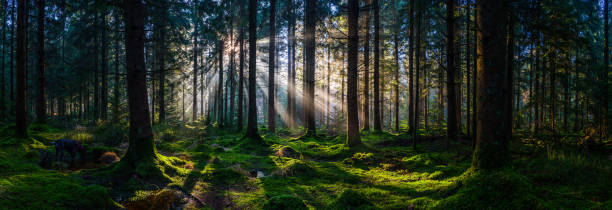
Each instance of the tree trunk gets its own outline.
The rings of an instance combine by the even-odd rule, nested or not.
[[[239,1],[240,12],[239,23],[240,30],[239,33],[239,71],[238,97],[237,131],[242,131],[243,125],[243,107],[244,95],[243,91],[244,87],[244,34],[244,22],[245,8],[244,1]]]
[[[114,75],[114,87],[113,110],[113,122],[115,125],[119,124],[119,101],[121,93],[120,87],[119,82],[120,84],[119,65],[119,37],[120,37],[118,32],[119,30],[119,15],[117,15],[116,20],[115,26],[116,26],[115,30],[116,35],[115,40],[115,55],[114,62],[115,66]]]
[[[369,55],[370,47],[370,22],[371,24],[370,17],[370,13],[365,11],[365,22],[363,25],[365,29],[364,42],[364,58],[363,62],[364,66],[363,77],[363,86],[362,93],[364,97],[363,100],[363,131],[369,131],[370,127],[369,110],[370,110],[369,105],[370,102],[369,95],[370,90],[369,89],[370,84],[369,81],[369,73],[370,53]],[[372,2],[370,0],[365,0],[367,6]]]
[[[447,107],[448,111],[447,120],[447,148],[450,139],[456,139],[458,130],[457,113],[457,103],[455,77],[456,79],[455,64],[455,30],[455,19],[454,15],[455,7],[455,0],[446,0],[447,10],[447,21],[446,19],[447,27],[446,37],[447,47],[447,64],[446,68],[447,72]]]
[[[289,11],[288,20],[288,34],[287,38],[288,46],[288,87],[287,91],[288,101],[287,107],[289,118],[288,123],[290,128],[295,128],[297,124],[296,115],[296,105],[295,82],[295,13],[294,4],[293,0],[289,0],[288,3],[287,10]]]
[[[358,109],[357,92],[357,87],[358,71],[357,67],[358,57],[358,46],[359,42],[358,35],[358,28],[359,8],[357,0],[348,0],[348,53],[347,84],[347,132],[347,145],[350,147],[354,147],[361,144],[359,129]]]
[[[193,47],[192,51],[193,55],[193,92],[192,97],[193,95],[192,112],[192,123],[193,121],[194,123],[197,118],[197,98],[198,84],[197,80],[198,74],[198,61],[197,57],[198,51],[198,45],[197,41],[198,35],[198,22],[196,18],[194,21]]]
[[[420,84],[420,73],[421,68],[420,64],[421,58],[421,40],[422,32],[421,28],[422,10],[423,10],[422,6],[422,2],[419,2],[417,16],[416,20],[417,26],[415,31],[416,35],[415,64],[415,91],[414,104],[415,110],[413,121],[414,129],[412,133],[413,139],[413,149],[417,150],[416,149],[417,137],[417,133],[419,126],[419,119],[420,111],[419,102],[421,97]]]
[[[601,75],[602,78],[600,80],[602,85],[601,89],[604,91],[602,95],[607,96],[608,94],[608,83],[609,81],[608,76],[609,70],[608,72],[609,64],[609,45],[608,41],[609,33],[609,0],[604,0],[604,68]],[[601,129],[600,133],[602,137],[607,137],[607,133],[608,121],[609,118],[608,113],[608,97],[603,97],[602,106],[602,119],[600,127]]]
[[[233,49],[235,45],[233,37],[233,18],[234,17],[230,18],[230,45],[232,50],[230,52],[230,68],[228,78],[228,82],[230,87],[229,90],[229,118],[227,119],[227,123],[232,130],[233,128],[234,121],[235,91],[235,78],[234,73],[235,71],[234,66],[235,68],[234,57],[235,53]],[[204,101],[204,97],[202,96],[201,98],[203,102]],[[203,107],[201,111],[204,111]],[[203,88],[202,91],[203,93]]]
[[[158,74],[159,78],[159,95],[158,93],[159,121],[160,123],[164,123],[166,118],[165,101],[165,72],[166,74],[165,59],[167,46],[166,45],[166,31],[167,9],[167,5],[165,0],[161,1],[160,12],[159,36],[159,51],[158,60],[159,70]]]
[[[38,14],[38,63],[37,74],[38,78],[37,83],[38,83],[37,106],[36,113],[38,122],[42,123],[46,123],[46,112],[45,89],[45,57],[44,40],[45,38],[44,33],[45,5],[44,0],[37,0]]]
[[[4,120],[6,116],[6,98],[6,94],[5,61],[5,55],[6,43],[9,42],[12,46],[12,42],[6,40],[7,38],[6,33],[6,29],[8,25],[6,20],[7,20],[8,5],[8,1],[2,0],[2,5],[3,10],[2,15],[2,35],[1,40],[2,50],[0,55],[1,59],[0,80],[0,120]]]
[[[394,60],[395,64],[394,73],[394,82],[393,86],[395,95],[394,96],[394,128],[396,132],[399,132],[399,94],[400,96],[399,87],[399,82],[400,84],[399,75],[399,68],[400,70],[399,61],[399,41],[398,34],[400,29],[399,28],[400,26],[398,22],[398,17],[397,10],[393,8],[394,20],[393,34],[394,48]]]
[[[507,123],[511,107],[508,106],[509,94],[507,73],[504,68],[506,67],[506,43],[507,27],[508,1],[502,0],[500,1],[479,1],[477,5],[478,14],[477,18],[478,32],[477,36],[478,56],[477,60],[479,88],[477,91],[477,108],[479,113],[477,117],[477,131],[476,136],[477,142],[473,157],[472,167],[476,169],[493,169],[501,167],[509,160],[509,154],[507,146],[511,133],[511,125]]]
[[[100,74],[98,69],[99,65],[99,29],[98,31],[99,25],[99,14],[97,9],[98,5],[98,1],[94,0],[94,10],[95,14],[94,25],[93,24],[94,30],[94,67],[93,65],[94,71],[94,79],[93,110],[93,117],[94,123],[99,119],[100,109],[100,98],[99,78],[99,74]]]
[[[218,40],[218,47],[217,45],[218,51],[218,76],[219,74],[218,81],[219,81],[217,90],[219,99],[218,102],[219,102],[218,109],[218,124],[219,128],[224,128],[225,108],[224,86],[223,83],[224,82],[223,75],[223,59],[224,43],[223,39],[219,39],[221,40]]]
[[[129,144],[127,152],[122,161],[125,161],[135,169],[139,163],[150,161],[155,158],[156,154],[152,130],[149,117],[149,108],[147,99],[146,76],[145,64],[143,51],[145,34],[144,30],[145,18],[145,10],[144,6],[140,0],[124,0],[124,6],[125,28],[126,64],[128,88],[128,99],[130,119]]]
[[[379,82],[380,78],[379,74],[380,56],[379,58],[380,48],[380,28],[379,5],[378,0],[373,0],[374,18],[374,131],[382,131],[380,95],[380,91]]]
[[[25,104],[26,94],[25,90],[26,82],[25,78],[26,68],[26,60],[27,54],[26,43],[25,39],[27,26],[26,0],[19,0],[18,6],[17,23],[17,89],[16,108],[15,106],[16,118],[16,126],[15,135],[19,138],[24,138],[27,136],[26,129],[26,102]]]
[[[256,48],[257,34],[256,32],[257,28],[256,24],[257,10],[257,0],[249,0],[249,26],[248,30],[249,34],[249,46],[248,50],[249,54],[248,59],[249,57],[249,73],[248,78],[249,82],[248,87],[248,121],[246,135],[245,137],[250,138],[256,140],[261,140],[261,135],[260,137],[258,133],[257,124],[256,83]]]
[[[276,0],[270,0],[269,33],[269,52],[268,56],[269,60],[268,64],[268,132],[273,133],[275,132],[275,126],[276,122],[275,121],[276,117],[275,104],[275,58],[275,48],[276,50],[275,43],[276,33],[275,31],[276,27],[275,22],[276,4]]]
[[[409,116],[408,123],[409,127],[408,130],[410,134],[416,131],[414,128],[415,127],[414,123],[415,109],[414,100],[416,95],[414,91],[415,86],[414,85],[414,36],[415,8],[414,10],[415,4],[415,0],[410,0],[409,16],[410,22],[409,37],[409,54],[408,52],[409,66]],[[413,144],[415,143],[413,140]]]
[[[511,132],[512,131],[513,119],[513,99],[514,93],[513,89],[514,79],[514,72],[513,68],[514,58],[514,31],[513,33],[514,25],[514,21],[513,12],[511,8],[509,8],[507,14],[508,23],[507,36],[507,50],[506,54],[507,58],[506,65],[507,80],[508,78],[507,87],[508,93],[507,106],[509,107],[508,112],[508,116],[507,122],[510,127]]]
[[[314,104],[315,84],[314,78],[315,74],[315,52],[316,48],[315,41],[316,15],[316,0],[305,0],[304,34],[304,78],[303,103],[305,122],[305,136],[316,136],[315,113],[315,102]]]

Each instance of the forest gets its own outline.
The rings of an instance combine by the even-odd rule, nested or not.
[[[612,209],[612,138],[608,132],[610,117],[609,0],[0,0],[0,209],[456,209]]]

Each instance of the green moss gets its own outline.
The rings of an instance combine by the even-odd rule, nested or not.
[[[287,209],[296,210],[303,210],[307,209],[307,208],[303,201],[300,199],[294,196],[288,195],[281,195],[279,196],[275,196],[269,199],[265,204],[263,208],[263,209],[268,210],[283,210]]]
[[[510,169],[505,169],[496,171],[469,171],[463,176],[467,177],[462,181],[462,185],[456,193],[438,202],[435,208],[440,209],[447,209],[451,208],[458,209],[489,209],[493,208],[502,209],[526,209],[543,208],[540,204],[541,200],[537,197],[533,186],[526,177],[517,173]]]
[[[358,192],[355,191],[351,189],[345,189],[340,196],[336,199],[332,205],[331,204],[332,209],[376,209],[376,208],[368,199]]]

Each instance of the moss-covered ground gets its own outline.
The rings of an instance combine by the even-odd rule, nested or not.
[[[109,173],[106,178],[103,172],[118,167],[118,163],[103,164],[96,162],[97,156],[106,152],[113,152],[121,156],[125,148],[125,139],[120,140],[108,138],[121,138],[121,132],[107,128],[99,129],[93,128],[76,131],[35,124],[30,126],[28,139],[13,139],[11,125],[3,125],[0,129],[0,208],[16,209],[113,209],[117,208],[140,209],[402,209],[419,209],[612,209],[612,183],[612,162],[607,155],[569,150],[555,150],[526,138],[517,138],[512,142],[513,160],[507,167],[493,171],[471,171],[471,147],[467,141],[451,141],[451,148],[446,150],[446,140],[439,138],[421,138],[415,151],[412,147],[412,140],[409,136],[386,133],[362,133],[363,147],[349,148],[344,145],[345,135],[323,135],[311,138],[301,138],[290,131],[281,131],[279,135],[263,135],[264,143],[243,139],[241,133],[231,133],[198,124],[170,126],[158,124],[155,128],[158,166],[167,182],[152,182],[143,177],[126,175],[117,180]],[[44,159],[55,153],[50,142],[61,137],[71,137],[88,146],[86,162],[75,167],[53,161],[41,168]]]

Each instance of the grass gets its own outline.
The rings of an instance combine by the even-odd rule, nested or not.
[[[111,207],[121,204],[126,207],[165,208],[171,203],[187,208],[288,209],[405,209],[411,206],[417,209],[591,209],[610,209],[612,184],[607,180],[612,177],[611,162],[602,157],[577,153],[543,152],[540,146],[527,144],[513,145],[513,150],[534,151],[531,156],[515,156],[509,166],[493,171],[471,171],[470,146],[454,142],[450,151],[445,151],[445,141],[436,139],[420,142],[416,150],[412,149],[409,136],[386,133],[362,132],[363,145],[354,149],[344,146],[345,135],[295,138],[290,131],[277,135],[265,134],[263,143],[241,138],[243,134],[226,132],[196,124],[181,127],[161,125],[156,128],[156,146],[160,154],[152,165],[168,179],[167,183],[152,183],[137,177],[128,177],[119,185],[100,178],[92,178],[87,175],[104,169],[81,171],[63,171],[43,169],[36,164],[39,150],[48,150],[48,142],[69,132],[41,125],[29,129],[32,138],[28,140],[17,140],[5,137],[0,139],[0,144],[11,145],[0,148],[0,205],[12,208],[78,208]],[[121,153],[117,148],[98,145],[100,137],[93,135],[91,145],[100,150],[112,150]],[[281,156],[277,151],[289,146],[295,156]],[[0,128],[0,132],[11,132],[10,124]]]

